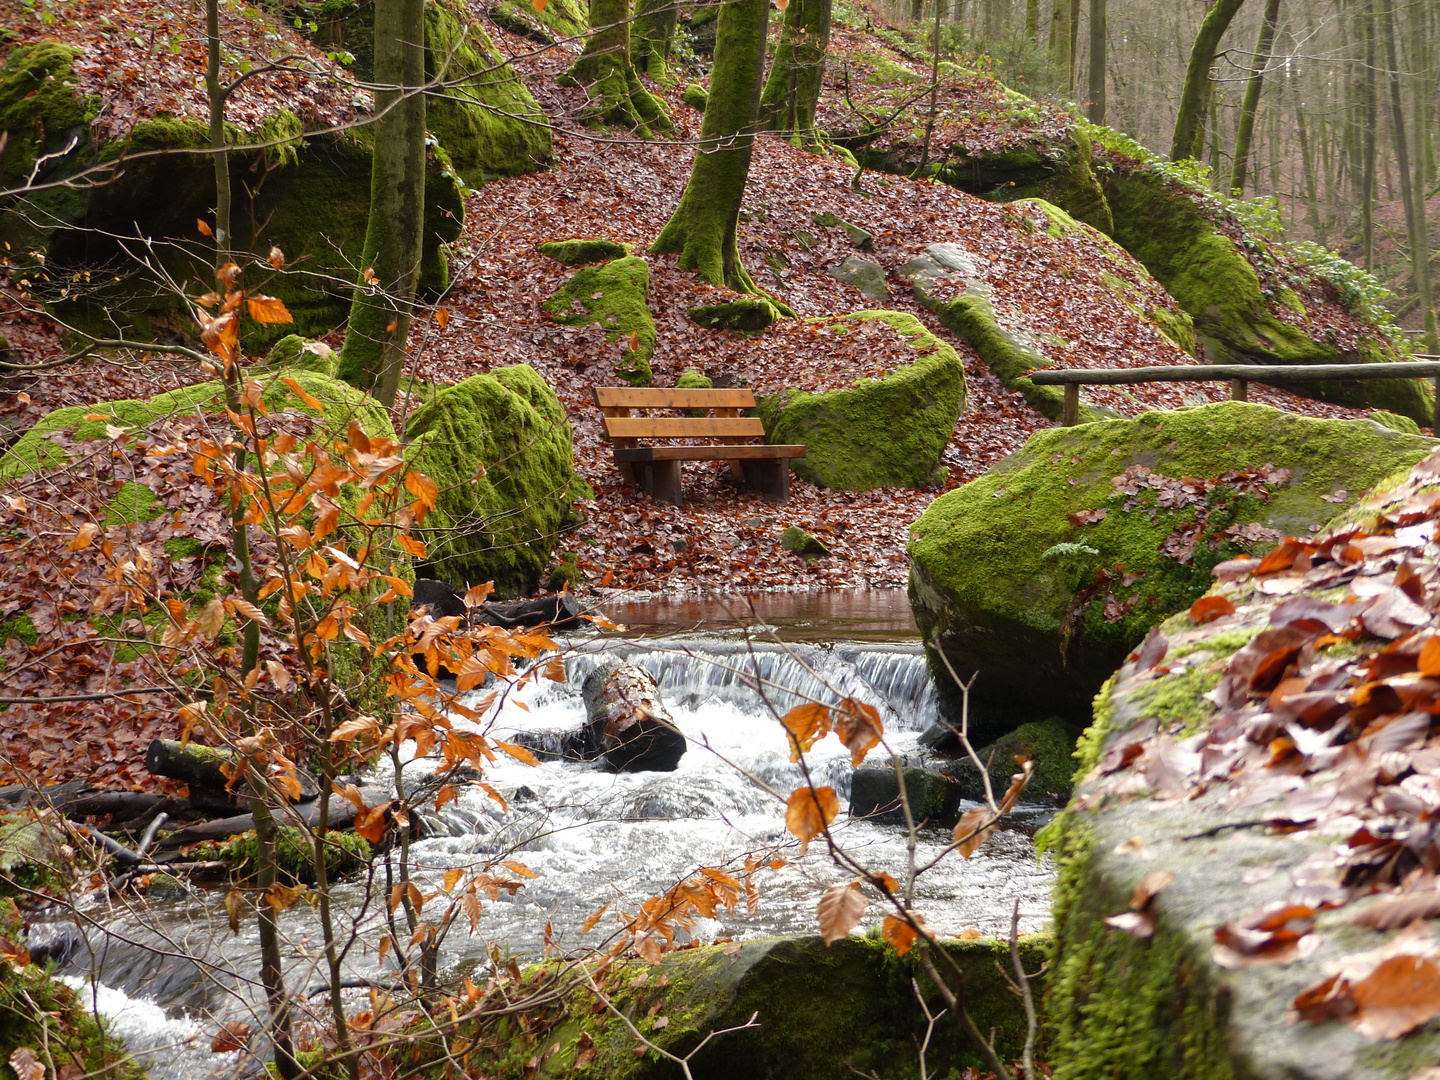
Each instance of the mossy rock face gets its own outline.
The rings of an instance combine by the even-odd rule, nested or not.
[[[850,816],[890,824],[905,824],[905,814],[900,795],[899,780],[893,767],[874,766],[855,770],[851,775]],[[961,788],[942,772],[918,767],[905,767],[902,771],[905,788],[905,800],[915,823],[943,824],[954,820],[959,801],[962,796]]]
[[[1011,776],[1018,771],[1017,755],[1033,760],[1034,768],[1023,798],[1028,802],[1048,802],[1063,805],[1070,798],[1074,768],[1072,755],[1075,745],[1074,734],[1060,717],[1052,717],[1045,720],[1027,723],[975,751],[981,761],[990,763],[988,771],[993,794],[998,798],[1008,786]],[[964,756],[945,769],[958,787],[960,797],[980,801],[985,799],[984,784],[974,763]]]
[[[556,321],[566,325],[583,326],[598,322],[610,343],[625,342],[620,360],[615,364],[618,375],[631,386],[650,386],[653,380],[649,361],[655,347],[656,327],[653,315],[648,306],[649,266],[643,258],[628,256],[596,266],[584,266],[543,305],[546,312]]]
[[[434,0],[426,4],[426,78],[436,78],[438,66],[444,66],[446,93],[427,99],[426,127],[439,138],[458,174],[472,187],[480,187],[489,177],[515,175],[537,169],[549,161],[552,153],[549,124],[538,104],[478,22],[473,21],[463,5],[452,0]]]
[[[673,1055],[686,1057],[710,1031],[743,1025],[756,1013],[758,1026],[713,1039],[688,1061],[695,1080],[832,1080],[852,1072],[894,1080],[915,1075],[915,1045],[924,1037],[926,1024],[910,982],[915,978],[933,1014],[938,999],[913,955],[902,958],[876,936],[844,938],[827,947],[819,937],[750,939],[733,947],[709,946],[670,953],[655,968],[638,960],[615,964],[602,984],[606,993],[651,1041]],[[636,1057],[634,1036],[607,1012],[596,1013],[589,991],[580,991],[547,1016],[506,1022],[480,1045],[504,1048],[476,1065],[498,1080],[518,1080],[523,1074],[550,1080],[573,1076],[585,1080],[679,1080],[680,1068],[652,1053]],[[1008,943],[993,939],[946,942],[943,946],[965,972],[967,1000],[975,1024],[987,1034],[994,1030],[999,1053],[1007,1059],[1017,1055],[1024,1042],[1023,1006],[1004,984],[996,962],[1008,963]],[[939,1076],[982,1063],[953,1024],[936,1025],[926,1062]],[[1040,968],[1050,939],[1036,934],[1020,941],[1028,971]],[[577,1066],[577,1054],[593,1044],[594,1053]],[[537,1053],[542,1059],[538,1072],[525,1070]]]
[[[314,884],[316,880],[316,865],[313,836],[308,830],[285,826],[277,829],[275,847],[277,869],[285,880]],[[368,841],[352,832],[334,831],[327,834],[326,860],[327,880],[332,883],[361,871],[370,863],[373,849]],[[240,877],[250,876],[257,872],[259,863],[259,849],[255,834],[251,831],[233,838],[219,848],[218,857],[230,865],[232,873]]]
[[[605,262],[627,257],[631,246],[602,238],[590,239],[575,239],[542,243],[538,248],[539,252],[568,266]]]
[[[1403,359],[1389,343],[1373,337],[1362,339],[1355,353],[1342,354],[1331,341],[1309,337],[1305,331],[1278,318],[1272,311],[1253,266],[1237,243],[1211,226],[1200,206],[1183,190],[1152,170],[1109,170],[1102,180],[1115,222],[1114,238],[1149,270],[1192,317],[1197,335],[1212,363],[1312,364],[1319,363],[1391,362]],[[1383,408],[1427,425],[1433,420],[1430,398],[1417,380],[1374,380],[1365,382],[1293,383],[1295,392],[1348,406]]]
[[[859,312],[836,321],[831,329],[843,333],[877,319],[909,342],[918,355],[914,363],[882,378],[861,380],[852,388],[813,394],[795,390],[760,400],[759,409],[769,443],[806,445],[807,457],[791,461],[796,474],[811,482],[838,489],[863,490],[879,487],[922,487],[934,481],[941,457],[968,399],[963,366],[953,348],[928,333],[914,316],[896,312]]]
[[[1214,564],[1243,550],[1263,549],[1276,533],[1305,536],[1382,478],[1423,458],[1436,444],[1362,420],[1312,420],[1256,404],[1225,403],[1038,432],[1026,445],[976,480],[937,499],[911,528],[909,598],[929,646],[943,648],[961,678],[981,672],[972,695],[972,736],[983,742],[1030,720],[1059,714],[1078,731],[1098,687],[1154,624],[1189,605],[1209,588]],[[1155,505],[1168,477],[1171,491],[1186,476],[1205,481],[1269,464],[1289,469],[1289,477],[1265,500],[1218,484],[1196,504],[1168,510]],[[1133,466],[1146,469],[1135,509],[1123,510],[1128,497],[1111,482]],[[954,701],[953,679],[935,663],[941,697]],[[1205,515],[1200,535],[1183,563],[1183,536]]]
[[[87,141],[85,130],[91,115],[91,108],[72,91],[68,82],[73,60],[82,50],[52,42],[40,43],[13,48],[0,71],[0,130],[8,132],[6,151],[0,158],[0,186],[9,187],[23,182],[31,171],[37,158],[46,154],[61,152],[77,133],[82,143]],[[41,180],[53,169],[42,172]]]
[[[420,525],[436,576],[462,588],[493,580],[499,596],[516,596],[532,590],[540,580],[563,530],[578,521],[571,503],[590,494],[588,486],[574,471],[572,432],[558,397],[529,365],[514,365],[441,389],[412,415],[407,431],[412,438],[426,436],[421,467],[440,487],[437,505]]]

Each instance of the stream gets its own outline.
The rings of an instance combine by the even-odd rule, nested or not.
[[[508,811],[477,786],[467,786],[439,812],[426,812],[421,838],[410,847],[416,881],[426,895],[440,889],[447,869],[478,868],[496,855],[517,861],[534,874],[513,896],[485,897],[477,931],[460,916],[441,946],[442,969],[487,962],[492,946],[522,962],[542,955],[546,925],[561,952],[597,944],[617,927],[616,915],[710,865],[740,876],[745,854],[780,852],[787,865],[758,871],[759,906],[700,921],[693,935],[701,940],[816,933],[815,903],[825,886],[849,880],[818,839],[803,856],[785,834],[783,798],[802,781],[776,717],[799,701],[854,696],[880,708],[888,744],[898,754],[914,756],[918,734],[937,717],[933,690],[903,590],[876,590],[867,594],[772,594],[747,605],[647,602],[608,609],[627,632],[566,640],[567,682],[535,681],[505,701],[494,718],[494,735],[577,728],[585,716],[579,685],[597,660],[614,653],[651,671],[689,746],[675,773],[610,774],[599,765],[552,761],[532,768],[502,755],[485,778],[509,800]],[[62,972],[149,1063],[154,1080],[228,1074],[244,1067],[235,1053],[211,1054],[209,1038],[221,1021],[244,1017],[255,1026],[257,938],[253,916],[232,935],[220,890],[158,896],[153,889],[144,902],[110,897],[87,910],[88,940]],[[1032,836],[1048,812],[1024,807],[968,862],[954,854],[918,880],[915,907],[939,933],[1008,934],[1011,906],[1018,897],[1025,932],[1047,923],[1053,867],[1035,857]],[[907,859],[902,828],[847,819],[851,757],[832,735],[807,754],[816,783],[833,785],[841,800],[836,839],[867,865],[904,880]],[[340,932],[359,936],[343,962],[348,977],[387,978],[395,973],[393,953],[382,963],[376,946],[384,931],[385,866],[379,862],[370,902],[363,880],[333,890]],[[315,912],[302,902],[281,915],[287,985],[302,991],[324,982]],[[929,827],[921,832],[917,858],[925,863],[944,849],[949,831]],[[434,771],[434,761],[406,763],[403,780],[410,786]],[[605,903],[612,906],[583,938],[586,919]],[[878,923],[884,912],[872,903],[859,929]],[[395,783],[388,765],[366,781]],[[328,1016],[323,997],[309,1007]]]

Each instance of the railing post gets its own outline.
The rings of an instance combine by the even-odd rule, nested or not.
[[[1440,376],[1435,376],[1432,381],[1435,394],[1435,403],[1432,432],[1436,438],[1440,438]]]
[[[1236,401],[1248,401],[1248,380],[1242,379],[1232,379],[1230,385],[1231,389],[1230,396],[1231,400]]]
[[[1064,390],[1064,398],[1061,422],[1064,427],[1077,426],[1079,418],[1079,395],[1080,387],[1078,383],[1065,383]],[[1439,378],[1436,383],[1440,383]]]

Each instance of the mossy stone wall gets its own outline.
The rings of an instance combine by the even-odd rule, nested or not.
[[[927,332],[916,317],[900,312],[867,311],[849,315],[831,325],[839,333],[877,319],[909,342],[918,356],[913,364],[880,378],[861,380],[852,388],[813,394],[794,390],[761,400],[759,410],[769,443],[806,445],[807,457],[791,461],[794,472],[808,481],[832,488],[851,490],[904,486],[919,487],[931,483],[967,398],[964,367],[954,349]]]
[[[571,503],[592,493],[573,468],[572,431],[558,397],[529,365],[514,365],[439,390],[412,415],[407,431],[412,438],[426,436],[421,467],[440,487],[437,505],[419,529],[427,542],[430,561],[437,576],[461,587],[493,580],[500,596],[516,596],[536,586],[563,531],[578,520]]]
[[[1182,564],[1160,552],[1171,531],[1193,520],[1194,510],[1124,510],[1111,479],[1136,464],[1168,477],[1214,478],[1232,470],[1272,464],[1290,469],[1290,478],[1266,503],[1252,497],[1223,499],[1211,509],[1211,529],[1256,522],[1288,534],[1306,535],[1379,480],[1427,455],[1436,444],[1364,421],[1308,419],[1260,405],[1225,403],[1037,432],[1022,449],[965,486],[938,498],[911,528],[910,598],[920,627],[931,647],[942,647],[962,678],[978,670],[971,729],[987,739],[1028,720],[1059,714],[1077,729],[1084,724],[1095,690],[1151,627],[1209,590],[1211,566],[1240,549],[1229,543],[1197,543],[1192,561]],[[1078,594],[1095,583],[1100,570],[1117,575],[1074,610]],[[953,681],[938,663],[934,669],[942,694],[954,699]],[[1071,520],[1072,513],[1106,509],[1103,520],[1086,525]],[[1124,614],[1105,618],[1110,597]]]

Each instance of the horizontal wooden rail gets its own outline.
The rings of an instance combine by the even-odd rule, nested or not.
[[[1292,382],[1310,382],[1332,380],[1354,381],[1387,378],[1433,378],[1436,392],[1435,432],[1440,435],[1440,358],[1424,354],[1420,360],[1408,362],[1300,365],[1246,365],[1236,364],[1139,367],[1124,369],[1044,369],[1033,371],[1027,376],[1035,385],[1061,385],[1066,388],[1061,421],[1064,426],[1074,426],[1079,420],[1079,386],[1084,385],[1111,385],[1171,382],[1230,381],[1232,400],[1248,400],[1248,384],[1252,381],[1276,385]]]

